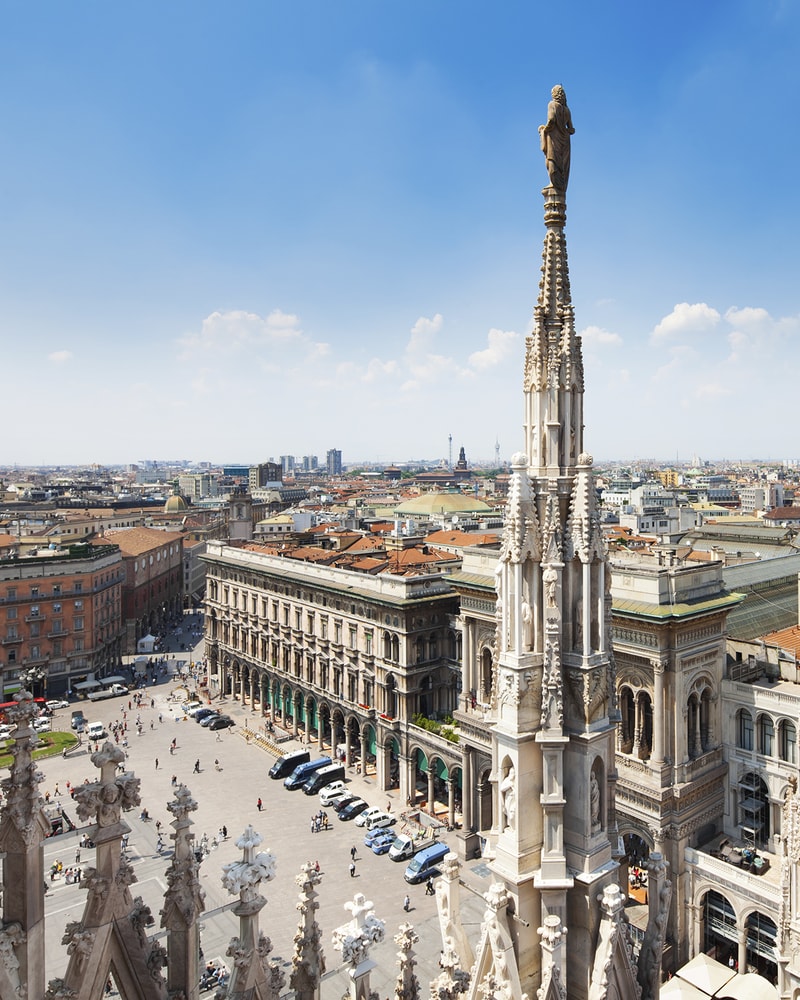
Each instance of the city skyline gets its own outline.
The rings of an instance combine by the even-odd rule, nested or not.
[[[121,464],[154,454],[193,454],[207,461],[259,461],[278,451],[324,455],[333,441],[345,460],[389,463],[416,454],[447,457],[448,434],[472,462],[491,461],[498,440],[504,460],[522,447],[522,362],[538,287],[545,171],[537,134],[553,84],[564,84],[575,124],[567,228],[577,327],[583,338],[586,375],[586,447],[597,456],[793,459],[791,422],[774,420],[770,401],[792,396],[800,317],[796,286],[798,195],[795,182],[798,10],[784,2],[676,3],[665,8],[510,3],[490,13],[476,3],[304,5],[302,10],[248,2],[224,10],[209,3],[63,7],[51,2],[35,10],[6,9],[7,58],[0,67],[5,154],[0,169],[5,196],[0,248],[5,429],[0,465]]]

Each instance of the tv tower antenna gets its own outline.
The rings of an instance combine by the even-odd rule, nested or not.
[[[500,449],[499,438],[496,437],[495,449],[495,467],[498,468],[500,467]]]
[[[452,433],[448,434],[449,450],[449,464],[448,466],[451,471],[453,469],[452,452]]]

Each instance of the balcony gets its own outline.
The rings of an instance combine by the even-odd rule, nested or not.
[[[3,646],[8,646],[23,643],[23,636],[14,636],[12,637],[6,637],[0,640]]]
[[[739,896],[745,896],[767,914],[774,912],[780,889],[780,858],[760,848],[755,852],[742,842],[733,837],[718,835],[713,840],[699,848],[684,848],[684,858],[696,877],[705,877],[721,888]]]

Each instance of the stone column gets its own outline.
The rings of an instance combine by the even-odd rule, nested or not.
[[[455,826],[455,781],[451,775],[447,780],[448,804],[448,826],[452,828]]]
[[[695,756],[699,758],[702,754],[701,723],[701,714],[699,697],[695,702],[696,706],[695,713],[695,734],[694,738],[695,744]]]
[[[743,974],[747,972],[747,933],[746,928],[737,927],[738,951],[738,971]]]
[[[361,758],[361,774],[366,777],[367,771],[367,754],[368,750],[367,739],[362,726],[362,732],[360,740]]]
[[[352,764],[352,746],[351,739],[352,735],[350,726],[345,722],[345,765],[349,768]]]
[[[292,696],[292,730],[293,736],[297,737],[299,733],[299,695],[295,692]]]
[[[475,794],[473,786],[473,751],[471,747],[465,747],[463,751],[462,794],[462,816],[463,828],[466,833],[472,832],[473,824],[473,795]]]
[[[654,675],[654,707],[653,744],[652,763],[660,767],[664,761],[664,724],[665,720],[664,705],[664,674],[665,664],[660,660],[653,660],[652,664]]]
[[[641,724],[641,692],[637,694],[634,703],[634,709],[635,715],[632,753],[634,757],[638,758],[641,745],[641,735],[642,731]]]
[[[431,816],[435,815],[435,810],[434,806],[435,800],[435,777],[430,760],[429,762],[427,780],[428,791],[427,792],[427,810]]]

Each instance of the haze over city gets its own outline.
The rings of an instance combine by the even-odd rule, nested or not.
[[[3,131],[0,287],[5,427],[0,464],[114,463],[167,454],[257,462],[280,452],[323,454],[335,445],[348,461],[446,455],[448,433],[473,461],[490,460],[497,440],[505,460],[522,444],[522,360],[539,278],[545,169],[537,134],[553,83],[564,84],[574,121],[567,231],[577,326],[584,338],[587,446],[598,457],[794,458],[792,422],[775,418],[794,396],[798,333],[796,131],[798,7],[767,1],[653,5],[569,3],[349,4],[179,3],[6,5],[0,79]]]

